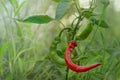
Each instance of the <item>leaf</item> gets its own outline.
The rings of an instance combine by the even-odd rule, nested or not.
[[[19,52],[16,56],[14,60],[14,63],[16,63],[16,62],[20,56],[22,54],[27,51],[31,50],[33,48],[27,48],[29,49],[24,49]]]
[[[72,6],[72,0],[61,0],[57,7],[55,19],[58,20],[62,18],[68,10],[69,9],[70,9],[71,4]]]
[[[9,0],[13,7],[16,8],[18,7],[18,4],[17,0]]]
[[[101,0],[101,3],[105,5],[109,5],[110,3],[110,1],[108,0]]]
[[[7,49],[8,46],[10,42],[9,40],[3,44],[0,45],[0,59],[2,57]]]
[[[46,15],[33,15],[35,16],[31,16],[27,18],[22,20],[23,19],[17,19],[18,21],[25,22],[33,23],[42,24],[47,23],[53,20],[52,18]]]
[[[36,63],[34,67],[33,66],[33,71],[31,72],[37,73],[39,71],[41,64],[43,61],[36,61]]]
[[[95,20],[95,24],[99,26],[100,27],[105,28],[109,28],[108,24],[103,20]]]
[[[8,16],[9,14],[9,13],[6,3],[4,1],[0,0],[0,2],[2,6],[5,10],[7,14]]]
[[[52,0],[55,2],[60,2],[62,0]]]
[[[23,7],[26,2],[27,1],[23,1],[15,11],[15,15],[17,15],[22,7]]]
[[[21,58],[19,56],[18,61],[18,63],[20,71],[23,72],[23,63]]]
[[[32,79],[38,74],[36,73],[39,73],[40,68],[43,61],[36,61],[36,63],[35,63],[33,68],[28,72],[27,77],[27,78]]]

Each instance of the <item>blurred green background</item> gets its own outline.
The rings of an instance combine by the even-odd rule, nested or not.
[[[52,62],[45,58],[49,52],[49,46],[50,46],[53,39],[60,31],[62,27],[58,27],[61,26],[59,23],[53,21],[47,24],[40,24],[24,23],[16,21],[15,18],[24,18],[33,15],[40,15],[45,14],[50,16],[54,18],[55,16],[56,8],[58,3],[55,2],[51,0],[0,0],[0,80],[65,80],[65,67],[59,67],[53,62]],[[108,7],[105,15],[105,19],[107,23],[108,23],[110,27],[108,29],[104,29],[100,28],[94,37],[95,37],[91,44],[91,45],[88,46],[89,50],[88,49],[87,53],[93,53],[91,54],[87,54],[88,58],[88,60],[82,62],[87,62],[89,65],[89,59],[91,63],[95,61],[100,60],[104,63],[103,64],[100,69],[100,70],[97,71],[97,69],[90,72],[82,73],[78,73],[78,74],[71,71],[70,72],[70,80],[120,80],[120,68],[120,38],[119,34],[120,34],[120,5],[119,7],[120,0],[111,0],[109,7]],[[89,38],[82,43],[81,44],[81,48],[85,46],[91,39],[94,34],[95,31],[93,31]],[[66,25],[69,25],[70,21],[70,20],[66,19],[66,18],[61,21]],[[99,3],[98,5],[98,12],[101,7]]]

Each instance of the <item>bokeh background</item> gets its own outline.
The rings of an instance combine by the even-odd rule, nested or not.
[[[0,0],[0,80],[65,80],[65,67],[58,67],[55,63],[45,59],[45,58],[49,52],[49,47],[51,43],[54,38],[58,33],[63,28],[62,25],[54,21],[51,22],[46,24],[41,24],[25,23],[16,21],[16,18],[25,18],[29,16],[36,15],[45,15],[45,14],[50,16],[53,18],[55,17],[56,9],[58,3],[55,2],[51,0]],[[78,73],[78,74],[71,71],[70,74],[70,80],[120,80],[120,76],[119,78],[120,72],[120,58],[119,60],[120,54],[120,4],[120,0],[110,0],[110,4],[107,9],[106,11],[105,18],[106,22],[109,24],[109,28],[107,29],[100,28],[94,37],[94,39],[91,44],[91,45],[88,46],[89,49],[87,53],[91,53],[92,52],[94,54],[86,54],[86,55],[91,58],[86,61],[82,62],[87,62],[88,60],[88,64],[89,64],[100,59],[103,63],[103,65],[100,70],[96,71],[97,70],[85,73]],[[66,26],[70,24],[71,22],[71,16],[69,16],[62,19],[61,22],[63,22]],[[91,39],[94,34],[95,31],[93,31],[89,38],[82,43],[83,46],[80,48],[84,48],[84,47]],[[87,7],[88,5],[88,1],[90,0],[80,0],[80,6],[83,7]],[[98,3],[98,7],[96,11],[97,12],[99,12],[101,8],[101,4]],[[77,77],[75,78],[72,77]],[[90,63],[89,62],[90,59]]]

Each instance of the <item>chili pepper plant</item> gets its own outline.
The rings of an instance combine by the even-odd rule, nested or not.
[[[4,53],[5,53],[1,59],[1,54],[0,55],[0,80],[110,80],[114,79],[115,80],[119,80],[119,78],[118,74],[120,74],[119,68],[120,66],[119,64],[120,60],[118,56],[120,51],[116,52],[115,48],[119,43],[112,41],[111,35],[109,31],[110,30],[110,26],[107,21],[106,18],[106,11],[107,11],[110,4],[111,4],[109,0],[89,0],[88,3],[87,7],[82,7],[80,3],[83,1],[81,0],[49,0],[48,3],[44,2],[48,0],[42,0],[46,5],[47,3],[47,8],[52,8],[55,10],[55,14],[52,14],[52,16],[46,14],[29,16],[26,18],[21,18],[21,15],[25,14],[22,10],[20,15],[19,11],[25,3],[26,1],[19,4],[18,5],[17,0],[9,0],[8,4],[11,5],[14,13],[9,13],[7,5],[5,5],[5,1],[1,0],[0,3],[1,1],[2,6],[4,6],[5,11],[9,18],[9,21],[8,19],[10,25],[6,25],[6,20],[3,16],[3,21],[5,24],[6,31],[7,35],[7,39],[1,41],[6,42],[3,44],[0,43],[3,47],[0,46],[0,53]],[[31,24],[29,23],[33,23],[38,26],[35,30],[27,27]],[[44,34],[42,34],[41,28],[37,28],[42,25],[44,25]],[[53,26],[46,27],[47,25],[52,23]],[[108,32],[110,36],[104,36]],[[43,35],[42,39],[39,40],[39,37]],[[41,31],[41,35],[35,35],[40,33]],[[26,9],[26,14],[29,13]],[[11,26],[8,29],[7,26]],[[105,37],[109,37],[109,41],[107,38]],[[2,68],[6,68],[3,71]],[[24,27],[22,26],[24,23]],[[55,6],[54,8],[52,7]]]
[[[84,63],[80,61],[85,57],[85,61],[87,58],[87,53],[85,52],[80,52],[80,48],[78,51],[78,48],[75,48],[78,44],[87,39],[92,32],[96,24],[98,26],[96,27],[107,28],[109,27],[105,20],[104,19],[105,12],[109,4],[109,1],[107,0],[106,1],[102,0],[100,1],[103,6],[102,5],[102,10],[100,14],[95,13],[95,11],[97,7],[96,0],[92,0],[89,2],[89,6],[88,8],[84,8],[80,7],[79,0],[53,0],[58,3],[58,6],[57,6],[55,18],[52,18],[47,15],[33,16],[23,19],[17,19],[18,21],[25,22],[30,22],[44,24],[42,23],[47,23],[53,21],[59,22],[60,25],[61,23],[64,28],[61,29],[59,34],[57,35],[56,36],[52,42],[50,47],[49,50],[48,56],[44,59],[49,59],[51,62],[51,64],[54,63],[60,67],[66,68],[66,70],[64,70],[65,74],[64,79],[66,80],[70,80],[70,77],[72,77],[72,76],[69,76],[69,70],[71,70],[71,74],[73,75],[72,71],[73,72],[77,72],[77,73],[86,72],[89,70],[93,69],[97,67],[98,67],[99,68],[95,69],[95,72],[100,71],[100,67],[97,66],[103,65],[101,64],[103,63],[99,61],[98,63],[88,66],[82,66]],[[69,24],[70,25],[66,25],[60,21],[66,16],[71,16],[73,15],[74,17]],[[67,11],[74,11],[69,15],[67,15]],[[96,28],[96,32],[97,30],[99,28]],[[86,51],[86,46],[84,51]],[[85,65],[87,65],[86,62]],[[96,34],[95,32],[94,35]],[[73,53],[72,55],[70,54]],[[75,79],[75,76],[73,76],[74,77]],[[74,52],[73,50],[74,48]],[[81,73],[83,74],[85,73]],[[36,20],[33,20],[34,19]],[[63,45],[65,46],[62,46]],[[81,57],[82,56],[84,57]]]
[[[102,2],[104,6],[103,9],[102,13],[98,15],[94,13],[95,8],[96,10],[95,2],[97,1],[93,0],[91,2],[89,8],[85,9],[86,8],[80,8],[79,3],[78,5],[77,1],[69,1],[65,0],[67,1],[62,0],[58,5],[57,10],[58,13],[59,9],[60,5],[61,7],[61,3],[69,3],[74,4],[74,5],[73,9],[74,8],[76,9],[76,13],[79,15],[76,15],[71,24],[66,29],[66,27],[62,29],[59,35],[55,38],[56,42],[56,45],[55,43],[54,45],[55,41],[53,41],[51,49],[50,47],[50,52],[53,48],[55,52],[56,51],[56,53],[52,54],[54,53],[48,54],[52,56],[49,57],[54,61],[56,61],[56,63],[61,64],[66,64],[67,67],[66,72],[66,78],[64,79],[69,80],[69,69],[70,69],[74,72],[85,72],[94,68],[101,65],[100,61],[99,63],[88,66],[78,66],[77,64],[79,64],[81,58],[78,59],[76,57],[80,56],[82,55],[78,55],[77,50],[75,53],[74,51],[73,58],[74,58],[73,61],[70,57],[72,55],[70,55],[72,51],[77,45],[76,41],[77,42],[82,42],[80,41],[84,40],[89,36],[92,31],[94,27],[94,25],[97,25],[104,28],[108,28],[108,25],[107,24],[103,19],[105,12],[106,9],[109,4],[109,1],[103,2],[101,0],[101,4]],[[64,53],[64,60],[57,54],[57,47],[56,49],[57,45],[61,42],[62,44],[62,40],[61,36],[64,30],[65,32],[66,30],[67,34],[63,34],[67,37],[67,40],[64,42],[68,43],[68,45],[66,49],[61,51],[61,56],[62,54],[63,53]],[[60,19],[64,16],[62,15],[58,15],[57,13],[56,18],[58,20]],[[101,17],[97,19],[96,16],[101,16]],[[75,61],[74,61],[74,59],[76,58],[77,60]],[[102,25],[103,23],[104,25],[104,26]],[[85,23],[83,22],[86,21]],[[58,44],[57,42],[58,40]],[[66,52],[62,52],[64,51]],[[76,63],[75,65],[74,63]],[[59,49],[60,51],[60,48]]]

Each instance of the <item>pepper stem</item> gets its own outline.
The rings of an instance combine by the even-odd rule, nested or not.
[[[67,66],[66,73],[66,79],[64,80],[68,80],[69,70],[69,68]]]

